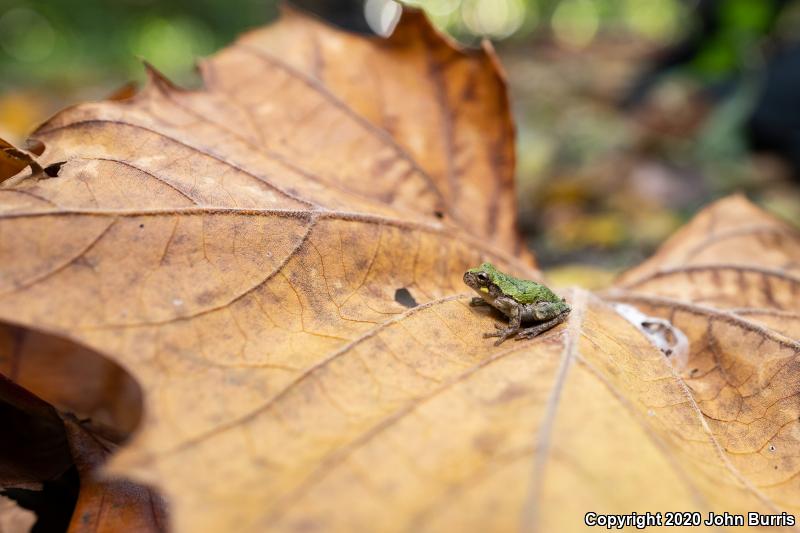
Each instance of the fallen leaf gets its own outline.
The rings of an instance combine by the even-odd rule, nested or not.
[[[665,318],[687,336],[689,343],[686,362],[677,369],[723,460],[728,463],[731,473],[758,499],[778,509],[796,511],[800,466],[796,451],[800,438],[800,383],[797,378],[800,367],[800,303],[796,297],[799,283],[800,235],[789,225],[760,210],[741,196],[734,196],[716,203],[700,213],[647,262],[622,276],[617,285],[623,289],[608,292],[611,298],[634,304],[644,313]]]
[[[691,222],[666,242],[656,254],[641,265],[625,273],[617,282],[617,286],[629,287],[642,283],[658,274],[663,277],[665,273],[690,274],[700,269],[731,265],[784,271],[794,275],[800,268],[800,243],[797,230],[785,222],[763,211],[740,195],[735,195],[718,202],[700,212]]]
[[[17,174],[30,165],[32,172],[41,172],[42,170],[32,155],[23,150],[17,148],[6,141],[0,138],[0,183],[9,178]]]
[[[795,308],[757,307],[766,299],[755,278],[744,278],[741,301],[716,290],[706,302],[706,280],[678,274],[666,295],[646,281],[693,258],[735,266],[768,257],[771,268],[789,275],[798,250],[795,234],[783,232],[780,240],[735,237],[743,210],[772,228],[777,223],[739,198],[706,210],[649,262],[623,277],[616,289],[597,295],[577,289],[561,291],[573,307],[568,323],[532,340],[494,346],[482,337],[496,317],[469,306],[463,271],[486,259],[527,279],[540,277],[526,257],[515,259],[513,192],[507,181],[512,150],[504,88],[489,51],[467,56],[439,38],[420,14],[411,11],[388,41],[348,35],[292,12],[270,28],[255,31],[204,64],[205,89],[181,91],[151,69],[149,86],[132,99],[80,105],[58,114],[33,134],[46,147],[39,164],[54,169],[51,179],[30,179],[24,172],[0,190],[0,320],[64,338],[102,354],[132,374],[142,388],[143,416],[138,431],[112,458],[106,470],[159,488],[169,504],[170,522],[177,531],[403,530],[424,531],[582,531],[585,512],[628,513],[635,511],[798,512],[797,342],[734,312],[788,313]],[[618,311],[623,301],[660,320],[661,331]],[[685,353],[668,355],[653,341],[686,338]]]
[[[98,475],[100,467],[110,453],[116,448],[115,444],[106,440],[80,423],[73,416],[66,416],[64,422],[70,447],[80,478],[80,491],[77,503],[67,533],[132,531],[141,532],[165,532],[167,523],[163,501],[149,489],[124,480],[105,479]]]
[[[630,292],[675,299],[704,306],[710,306],[745,316],[796,339],[800,338],[800,330],[797,325],[800,306],[800,234],[788,224],[760,210],[741,196],[734,196],[719,202],[704,210],[690,223],[664,245],[661,250],[645,263],[621,276],[616,285]]]
[[[520,255],[527,254],[516,230],[516,198],[514,190],[514,129],[504,75],[487,40],[482,50],[460,51],[435,30],[421,10],[407,9],[390,39],[366,38],[340,31],[291,9],[285,9],[280,23],[245,35],[200,67],[209,88],[245,105],[256,126],[268,122],[295,124],[292,136],[303,138],[298,144],[286,139],[294,150],[285,154],[292,160],[317,161],[326,175],[340,157],[348,158],[347,165],[372,160],[359,155],[371,149],[359,143],[354,152],[340,146],[341,132],[336,122],[353,118],[380,136],[390,138],[398,151],[414,161],[414,166],[432,182],[444,213],[473,234]],[[252,125],[244,124],[241,133],[272,145],[272,140],[285,138],[287,132],[254,132]],[[398,167],[389,159],[376,175],[389,174]],[[357,176],[356,185],[369,185],[374,173]],[[411,201],[427,214],[430,209],[417,197]],[[272,92],[269,105],[264,105],[261,94]],[[250,76],[254,68],[267,70],[260,76]],[[345,117],[336,119],[333,109],[341,109]],[[390,191],[390,198],[402,189]]]
[[[71,517],[68,531],[166,531],[166,519],[163,502],[153,491],[126,480],[108,479],[101,474],[100,467],[110,453],[118,446],[120,430],[99,425],[95,422],[79,422],[73,414],[61,415],[51,405],[0,375],[0,422],[10,435],[0,442],[0,486],[7,489],[6,494],[36,512],[39,517],[36,530],[49,531],[64,528]],[[0,528],[22,525],[17,507],[0,507]],[[65,351],[61,355],[83,361],[87,360],[81,353]],[[74,379],[78,374],[67,367],[64,377]],[[49,390],[66,393],[63,382]],[[73,395],[80,396],[79,384],[73,382]],[[45,370],[50,361],[38,361]],[[58,516],[54,505],[65,515]],[[56,345],[65,341],[54,340],[51,344]],[[46,341],[39,341],[38,346],[46,345]],[[81,377],[92,378],[90,373]],[[48,384],[47,380],[36,385]],[[73,499],[77,493],[77,504]]]

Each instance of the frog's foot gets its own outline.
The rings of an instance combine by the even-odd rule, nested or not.
[[[489,305],[486,301],[479,297],[473,297],[470,301],[469,305],[474,307],[483,306],[487,306]]]
[[[565,312],[548,321],[528,328],[521,329],[516,335],[516,340],[519,340],[533,338],[546,331],[565,321],[570,312]]]
[[[517,334],[521,330],[518,328],[510,327],[506,327],[500,324],[495,323],[495,327],[498,331],[483,334],[483,338],[499,337],[497,341],[493,345],[498,346],[507,339]]]

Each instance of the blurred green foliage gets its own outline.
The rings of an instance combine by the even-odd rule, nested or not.
[[[146,59],[179,83],[192,82],[195,58],[211,53],[248,28],[264,24],[276,16],[278,0],[239,0],[228,2],[211,0],[0,0],[0,91],[22,87],[54,87],[63,92],[79,87],[116,85],[143,77],[139,58]],[[632,36],[661,45],[674,41],[693,24],[684,0],[404,0],[405,4],[423,7],[438,26],[461,41],[475,44],[481,37],[517,41],[544,36],[553,37],[565,47],[580,49],[587,46],[599,35],[619,37]],[[692,65],[698,74],[714,76],[730,70],[740,63],[742,53],[771,23],[774,14],[766,2],[750,0],[724,0],[723,31],[704,48]]]
[[[229,42],[245,28],[261,25],[276,15],[276,1],[239,0],[234,3],[214,0],[57,0],[0,0],[0,91],[16,87],[49,86],[68,91],[75,87],[116,84],[143,77],[140,58],[147,59],[171,77],[181,82],[191,80],[195,58],[210,53]]]
[[[587,45],[599,33],[631,33],[660,42],[671,40],[681,29],[681,21],[686,15],[685,3],[680,0],[408,0],[404,3],[420,6],[425,9],[437,25],[461,40],[474,43],[480,35],[495,39],[520,38],[551,32],[565,44],[579,47]]]
[[[728,0],[720,4],[720,27],[716,34],[707,42],[693,62],[694,71],[701,76],[713,79],[747,66],[752,59],[752,49],[760,38],[770,29],[777,13],[775,7],[768,2],[755,2],[751,0]]]
[[[16,87],[53,86],[68,90],[74,87],[120,84],[130,79],[141,79],[142,71],[138,57],[146,59],[179,83],[191,80],[195,57],[206,55],[226,44],[245,29],[263,24],[277,14],[277,0],[238,0],[232,3],[213,0],[0,0],[0,91]],[[436,24],[463,41],[474,42],[483,35],[499,40],[511,37],[518,39],[550,29],[567,45],[586,46],[599,31],[633,32],[661,42],[674,37],[684,10],[679,0],[408,0],[427,10]]]

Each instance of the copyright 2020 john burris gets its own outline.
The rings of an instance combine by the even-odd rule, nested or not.
[[[785,512],[778,514],[765,514],[757,512],[749,512],[745,514],[737,514],[725,512],[718,513],[714,512],[703,513],[697,512],[653,512],[622,514],[607,514],[592,512],[587,512],[584,516],[584,525],[594,527],[601,527],[607,529],[621,529],[627,527],[642,529],[649,527],[671,527],[714,526],[737,527],[753,526],[770,527],[788,527],[796,525],[796,517],[792,514]]]

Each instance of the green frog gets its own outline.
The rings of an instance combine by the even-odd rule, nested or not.
[[[477,267],[467,270],[464,275],[464,282],[480,295],[471,299],[470,306],[492,306],[510,319],[507,327],[495,323],[497,331],[483,334],[483,338],[498,337],[495,347],[514,335],[517,340],[532,338],[563,322],[567,317],[571,309],[564,299],[558,296],[545,285],[532,281],[517,278],[499,271],[490,263],[486,262]],[[531,327],[523,328],[521,324],[535,322]]]

